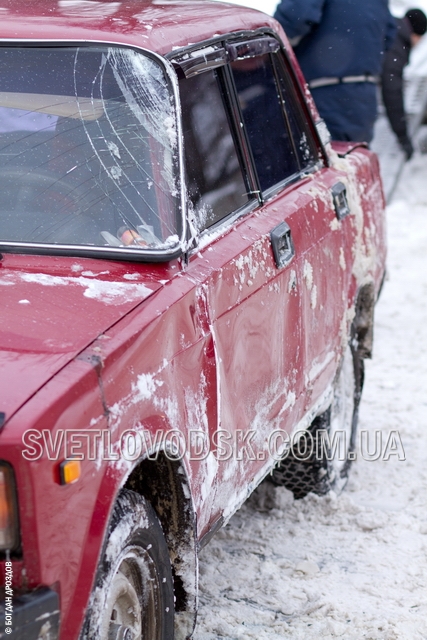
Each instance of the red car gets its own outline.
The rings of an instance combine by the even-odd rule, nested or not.
[[[377,158],[364,144],[330,143],[283,31],[275,20],[253,10],[213,2],[2,0],[0,11],[0,289],[1,293],[0,516],[0,561],[5,603],[0,638],[167,640],[191,638],[197,612],[197,552],[266,476],[293,489],[296,497],[343,486],[354,453],[357,410],[363,379],[363,359],[371,353],[373,313],[385,270],[384,201]],[[327,453],[337,432],[344,437],[344,454],[333,459]]]

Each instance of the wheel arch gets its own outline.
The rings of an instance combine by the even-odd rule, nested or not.
[[[124,486],[141,495],[149,501],[158,516],[168,545],[174,580],[175,600],[175,640],[184,640],[192,635],[196,622],[198,570],[196,532],[196,518],[186,471],[181,460],[174,459],[161,450],[152,458],[145,458],[136,465],[128,477]]]

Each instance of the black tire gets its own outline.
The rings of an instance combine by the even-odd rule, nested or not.
[[[271,475],[271,481],[278,486],[283,486],[292,491],[296,499],[301,499],[311,492],[322,496],[332,490],[338,493],[342,491],[347,481],[350,468],[355,456],[358,414],[364,376],[364,363],[356,347],[351,342],[346,349],[334,383],[334,392],[332,404],[327,410],[316,418],[308,429],[307,437],[294,444],[288,455],[276,466]],[[337,446],[333,451],[329,445],[335,442]]]
[[[158,519],[151,505],[140,495],[132,491],[123,489],[119,494],[110,523],[108,536],[99,566],[95,585],[90,599],[85,623],[80,640],[174,640],[174,598],[172,570],[167,545]]]

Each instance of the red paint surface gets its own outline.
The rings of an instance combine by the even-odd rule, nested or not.
[[[186,46],[190,43],[208,39],[218,34],[241,30],[251,30],[268,25],[277,29],[278,24],[274,19],[254,10],[225,4],[216,3],[214,7],[203,0],[194,0],[194,2],[162,4],[145,0],[138,2],[97,2],[98,7],[83,9],[59,4],[50,0],[35,0],[30,3],[19,0],[2,2],[2,38],[60,39],[79,40],[98,40],[140,46],[164,55],[176,47]]]
[[[83,259],[23,257],[5,255],[0,267],[0,287],[2,303],[0,309],[0,387],[9,391],[3,395],[1,410],[10,418],[17,409],[57,372],[97,337],[162,285],[151,277],[150,271],[133,265]],[[99,280],[106,283],[110,281],[123,285],[124,294],[110,303],[105,302],[106,295],[92,298],[84,294]],[[126,300],[126,289],[133,284],[147,285],[147,294],[139,297],[132,295],[132,300]],[[137,280],[127,280],[124,276],[138,273]],[[79,265],[80,271],[73,270],[73,266]]]
[[[253,444],[259,459],[238,465],[232,460],[220,461],[214,474],[205,461],[185,462],[201,537],[225,510],[237,502],[268,462],[262,456],[270,424],[290,432],[332,381],[340,358],[342,318],[353,305],[359,284],[353,272],[357,234],[353,215],[344,219],[338,229],[330,189],[347,174],[329,166],[286,188],[262,207],[240,220],[193,256],[184,268],[180,261],[154,265],[71,258],[6,255],[0,263],[0,386],[2,393],[0,411],[6,412],[8,421],[0,435],[1,457],[14,466],[17,482],[24,559],[15,564],[16,587],[58,584],[61,596],[61,640],[77,640],[114,501],[133,465],[121,462],[82,460],[82,476],[76,484],[65,487],[58,484],[58,464],[66,455],[65,442],[31,463],[23,458],[23,435],[28,429],[45,430],[54,444],[56,435],[69,429],[89,433],[108,427],[113,448],[127,429],[179,430],[185,435],[193,428],[204,428],[212,441],[219,427],[234,432],[256,427],[259,437]],[[3,2],[1,33],[3,38],[82,40],[98,40],[144,47],[162,54],[192,42],[204,40],[216,34],[268,26],[279,29],[274,20],[247,9],[202,1],[182,4],[120,3],[119,10],[106,17],[66,12],[53,2]],[[358,175],[365,227],[375,227],[376,262],[370,276],[378,292],[384,268],[385,248],[382,212],[384,206],[377,161],[367,149],[358,148],[347,159]],[[84,295],[86,288],[75,280],[83,276],[90,282],[147,286],[147,294],[111,304],[101,297],[91,298]],[[270,231],[285,219],[291,228],[296,254],[290,265],[277,270],[270,245]],[[315,306],[305,273],[307,261],[312,267],[318,297]],[[28,282],[28,275],[41,274],[50,281]],[[337,145],[338,152],[350,151],[351,145]],[[286,411],[280,411],[292,393],[293,400]],[[103,2],[98,5],[108,11],[113,3]],[[342,252],[347,268],[339,266]]]

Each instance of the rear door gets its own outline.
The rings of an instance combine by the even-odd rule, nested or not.
[[[284,56],[279,52],[275,61],[278,81],[293,132],[301,167],[300,181],[292,196],[296,201],[298,212],[293,230],[300,290],[302,332],[304,401],[306,412],[317,405],[327,393],[341,359],[342,350],[345,345],[351,320],[348,310],[348,298],[351,285],[353,257],[352,253],[353,239],[355,232],[355,217],[350,210],[347,192],[349,176],[345,160],[337,157],[333,163],[326,156],[323,162],[313,165],[310,157],[316,145],[316,132],[307,126],[309,118],[301,98],[292,82],[291,70]]]
[[[232,60],[230,65],[249,142],[265,208],[272,219],[278,210],[288,225],[295,252],[294,267],[296,275],[295,292],[300,304],[299,317],[301,336],[295,395],[301,399],[300,413],[295,407],[292,414],[292,426],[297,425],[300,418],[309,413],[308,417],[323,410],[341,355],[348,329],[348,293],[350,286],[352,257],[351,252],[354,216],[350,216],[346,192],[347,174],[344,160],[340,160],[342,170],[331,166],[329,159],[322,154],[314,127],[285,55],[277,49],[275,41],[267,37],[250,41],[233,43],[229,48]],[[270,127],[271,113],[279,100],[290,134],[288,142],[282,134],[276,120],[274,128]],[[269,53],[258,54],[268,42]],[[290,176],[283,182],[281,171]],[[266,80],[273,75],[275,82]],[[264,93],[259,89],[266,86]],[[298,171],[293,170],[296,162]]]

